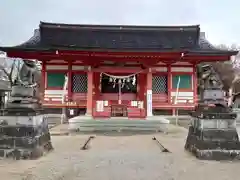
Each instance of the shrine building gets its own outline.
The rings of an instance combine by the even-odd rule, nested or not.
[[[36,59],[41,61],[43,82],[45,89],[43,100],[44,107],[47,109],[61,109],[66,107],[72,116],[77,116],[81,114],[85,114],[94,118],[124,117],[145,119],[156,114],[174,114],[176,110],[182,111],[192,109],[197,103],[198,98],[197,93],[197,82],[196,65],[202,62],[206,62],[227,61],[238,52],[217,49],[207,41],[205,37],[200,36],[200,28],[198,25],[188,26],[144,26],[98,25],[80,25],[51,23],[41,22],[38,29],[34,30],[34,35],[27,41],[19,45],[10,47],[0,47],[1,50],[6,52],[8,57],[28,59]]]

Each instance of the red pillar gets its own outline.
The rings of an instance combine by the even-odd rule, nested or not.
[[[46,101],[45,100],[45,92],[47,80],[46,77],[47,77],[46,74],[46,61],[42,60],[42,83],[41,94],[42,102]]]
[[[91,66],[88,70],[87,75],[88,79],[87,83],[88,87],[87,96],[87,108],[86,115],[88,116],[92,116],[93,99],[93,73],[91,69]]]
[[[94,78],[94,82],[95,88],[94,87],[95,97],[98,98],[100,93],[99,87],[100,85],[100,73],[98,72],[94,72],[94,76],[93,74]]]
[[[137,93],[138,93],[138,96],[140,101],[144,101],[145,99],[144,100],[145,88],[146,83],[145,76],[147,74],[141,73],[139,74],[138,75],[138,85],[139,89]]]
[[[148,70],[146,81],[147,81],[146,84],[146,99],[147,117],[153,116],[152,115],[152,72],[150,68],[149,71]]]
[[[198,103],[198,95],[197,91],[198,87],[197,76],[197,67],[195,64],[193,67],[193,76],[192,74],[193,82],[193,87],[192,85],[193,89],[193,101],[195,105]]]
[[[42,63],[42,76],[43,74],[42,78],[43,77],[42,81],[44,85],[44,92],[45,90],[47,85],[47,81],[46,76],[47,78],[46,73],[46,61],[43,60]]]
[[[168,90],[168,94],[167,92],[168,98],[168,103],[171,104],[171,98],[172,84],[171,68],[171,64],[170,63],[167,67],[167,74],[168,78],[167,76],[167,81],[168,85],[167,83]]]
[[[72,100],[72,61],[68,61],[68,88],[67,86],[68,90],[68,100]]]

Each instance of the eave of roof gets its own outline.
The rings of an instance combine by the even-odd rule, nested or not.
[[[205,37],[206,36],[200,36],[199,39],[199,44],[197,48],[189,51],[188,55],[196,55],[194,56],[198,55],[213,56],[225,55],[229,56],[233,56],[237,55],[239,51],[233,50],[223,50],[216,47],[209,42]]]
[[[117,34],[113,37],[110,36],[110,38],[117,38],[115,39],[108,39],[109,42],[114,41],[119,41],[120,48],[118,45],[114,47],[115,43],[105,46],[105,47],[97,44],[89,45],[89,47],[87,42],[78,44],[80,42],[70,42],[72,43],[66,42],[70,45],[65,45],[62,43],[55,45],[54,42],[48,40],[50,39],[47,36],[47,43],[45,43],[46,34],[44,33],[47,29],[41,29],[42,28],[49,25],[54,27],[54,32],[57,30],[58,31],[59,24],[47,23],[40,23],[40,29],[35,30],[33,36],[27,41],[17,46],[7,47],[0,47],[0,50],[7,51],[12,51],[16,50],[23,51],[44,51],[61,50],[92,51],[100,51],[107,52],[105,51],[126,52],[180,52],[185,51],[189,48],[183,48],[179,47],[177,48],[173,48],[172,45],[162,43],[162,38],[159,45],[148,46],[140,44],[133,44],[139,42],[138,36],[142,34],[141,33],[131,39],[130,37],[130,43],[133,43],[132,46],[125,46],[120,43],[127,43],[121,41],[122,36],[120,31],[125,31],[123,30],[119,30],[118,26],[104,26],[107,30],[113,28],[117,28],[118,30]],[[199,31],[199,26],[177,26],[173,27],[165,26],[150,26],[152,27],[144,26],[124,26],[125,30],[129,31],[134,34],[137,32],[132,28],[136,28],[137,30],[141,29],[142,32],[145,29],[156,32],[157,29],[164,30],[164,33],[169,31],[166,29],[170,29],[179,33],[184,32],[186,29],[196,34],[190,37],[187,35],[188,41],[192,40],[192,44],[188,43],[187,46],[194,46],[196,43],[196,38]],[[83,25],[84,28],[94,27],[98,28],[103,26],[97,25]],[[61,23],[60,27],[64,26],[71,27],[75,25],[62,25]],[[153,38],[150,31],[150,36],[144,38]],[[146,40],[141,38],[140,42],[144,44],[143,40]],[[105,29],[102,29],[106,34],[109,31],[105,31]],[[127,39],[128,37],[132,34],[128,34]],[[82,27],[80,24],[78,27]],[[97,34],[97,35],[99,39],[99,34]],[[79,32],[81,35],[82,31]],[[156,35],[159,36],[158,32]],[[49,34],[46,35],[49,36]]]
[[[75,45],[66,45],[68,46],[60,45],[62,46],[56,45],[50,45],[42,43],[41,38],[41,28],[53,28],[57,29],[65,28],[72,29],[70,28],[90,29],[88,30],[95,29],[107,30],[128,31],[132,31],[133,33],[137,31],[179,31],[177,32],[184,31],[191,31],[195,32],[199,34],[200,30],[199,25],[187,26],[134,26],[122,25],[124,26],[118,25],[80,25],[56,23],[52,23],[40,22],[40,29],[36,29],[33,36],[27,41],[17,46],[7,47],[0,47],[0,50],[7,52],[14,51],[47,51],[66,50],[87,51],[92,52],[96,51],[97,52],[104,52],[108,51],[115,52],[161,52],[169,53],[174,52],[186,52],[190,56],[198,56],[196,55],[205,56],[222,56],[226,55],[229,56],[236,55],[239,51],[235,51],[221,50],[216,48],[204,38],[200,36],[199,40],[199,44],[194,48],[165,48],[167,47],[162,48],[158,47],[146,48],[137,47],[133,48],[130,47],[122,48],[108,46],[108,48],[104,48],[98,47],[100,48],[84,46],[79,47]]]
[[[118,30],[125,31],[123,30],[132,31],[190,31],[199,30],[201,26],[197,25],[193,25],[185,26],[187,25],[177,26],[152,26],[134,25],[107,25],[89,24],[70,24],[58,23],[40,22],[40,26],[39,24],[40,29],[43,28],[61,28],[66,29],[64,28],[71,29],[84,29],[107,30]]]

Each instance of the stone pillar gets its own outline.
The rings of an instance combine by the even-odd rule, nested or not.
[[[87,74],[87,80],[88,84],[87,82],[88,87],[87,96],[87,103],[86,112],[86,116],[92,116],[93,100],[93,73],[91,69],[91,67],[89,67]]]
[[[149,117],[153,116],[152,111],[152,72],[150,68],[149,71],[148,70],[146,81],[147,81],[146,84],[146,102],[147,104],[146,103],[147,111],[147,117]]]

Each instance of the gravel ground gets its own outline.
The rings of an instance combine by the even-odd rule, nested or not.
[[[172,153],[162,153],[156,143],[152,140],[153,134],[125,136],[110,136],[96,135],[96,138],[91,141],[90,149],[85,151],[79,150],[89,136],[85,135],[65,136],[53,136],[52,140],[55,150],[44,157],[34,161],[22,161],[0,160],[0,171],[1,179],[6,180],[19,180],[23,179],[28,180],[95,180],[99,179],[106,180],[193,180],[230,180],[239,179],[240,174],[239,170],[240,166],[240,162],[227,162],[205,161],[199,161],[183,150],[186,135],[186,131],[176,131],[167,135],[163,134],[154,134],[165,147],[169,149]]]

